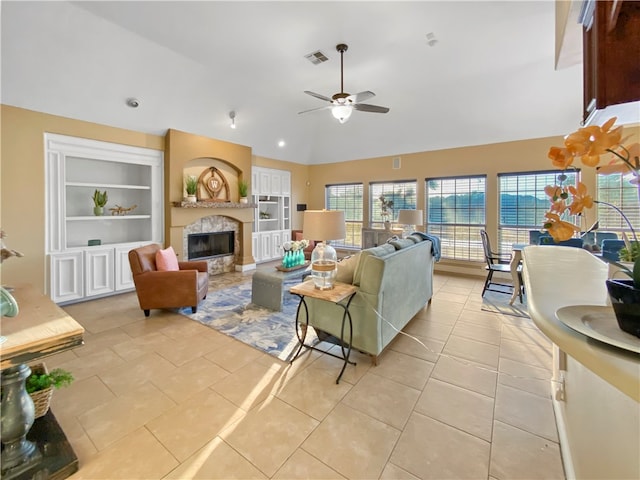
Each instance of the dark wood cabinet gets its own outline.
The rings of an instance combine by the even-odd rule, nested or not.
[[[582,20],[583,28],[584,96],[584,120],[586,124],[597,111],[613,105],[623,104],[640,100],[640,2],[632,0],[590,0],[584,3]]]

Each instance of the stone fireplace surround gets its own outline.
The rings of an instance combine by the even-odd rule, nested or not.
[[[183,228],[183,252],[188,252],[188,235],[192,234],[201,233],[232,231],[234,232],[234,255],[229,255],[206,259],[208,266],[208,271],[209,275],[214,275],[231,272],[235,270],[237,252],[239,252],[239,243],[238,239],[240,230],[238,221],[224,216],[216,215],[210,215],[199,219]]]
[[[240,204],[236,183],[241,179],[250,180],[251,174],[252,152],[250,147],[235,144],[170,129],[165,136],[165,168],[164,175],[166,208],[165,213],[165,244],[173,246],[180,260],[187,260],[187,247],[185,230],[201,228],[204,222],[205,228],[223,228],[234,231],[236,248],[233,256],[225,257],[234,262],[234,266],[222,265],[209,265],[210,273],[230,268],[239,271],[248,271],[256,267],[252,252],[252,237],[254,214],[256,206],[252,204]],[[184,189],[184,171],[195,163],[202,169],[204,165],[220,167],[231,186],[231,197],[229,202],[205,202],[189,203],[183,202]]]

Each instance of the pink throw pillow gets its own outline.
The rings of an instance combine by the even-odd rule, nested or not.
[[[158,271],[178,271],[179,267],[177,257],[175,252],[171,245],[168,248],[163,250],[161,249],[156,252],[156,267]]]

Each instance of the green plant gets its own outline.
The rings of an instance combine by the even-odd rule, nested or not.
[[[92,198],[96,207],[103,207],[107,204],[108,196],[107,191],[101,192],[100,191],[96,189],[94,193]]]
[[[34,393],[34,392],[46,389],[52,386],[57,389],[71,384],[74,379],[73,375],[67,371],[59,368],[47,373],[33,373],[26,379],[26,389],[27,393]]]
[[[193,175],[190,175],[185,178],[185,184],[187,195],[196,195],[197,190],[198,182],[197,178]]]
[[[246,197],[248,196],[248,192],[249,186],[248,182],[244,180],[239,180],[238,184],[239,196],[242,197]]]
[[[640,258],[640,242],[631,242],[628,247],[626,246],[619,251],[619,255],[620,261],[629,262],[634,262]]]
[[[385,194],[383,194],[379,196],[379,200],[381,203],[381,215],[385,221],[389,219],[388,217],[391,215],[393,208],[394,203],[393,200],[387,200],[384,195]]]

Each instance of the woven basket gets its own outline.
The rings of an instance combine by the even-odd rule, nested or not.
[[[42,417],[48,412],[54,387],[51,386],[45,389],[37,391],[29,394],[33,401],[35,409],[35,419]],[[33,374],[44,374],[48,373],[48,369],[44,363],[42,363],[30,366]]]

